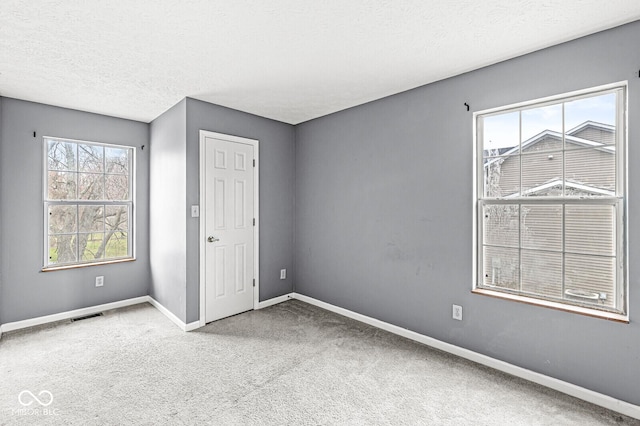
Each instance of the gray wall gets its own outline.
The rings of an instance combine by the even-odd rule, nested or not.
[[[198,204],[199,129],[208,130],[260,140],[261,281],[260,301],[280,295],[295,291],[563,380],[640,405],[637,385],[640,381],[640,328],[633,313],[640,302],[640,286],[637,279],[640,199],[634,196],[640,171],[640,151],[633,142],[640,134],[640,91],[638,78],[640,22],[628,25],[305,123],[296,127],[187,98],[149,125],[136,122],[0,97],[0,324],[150,294],[186,323],[198,320],[198,220],[187,215],[190,204]],[[472,294],[472,114],[463,107],[464,101],[479,110],[627,79],[629,83],[629,247],[631,324],[616,323]],[[148,147],[137,151],[136,247],[138,260],[134,262],[42,273],[42,135]],[[451,303],[464,305],[464,322],[451,320]],[[94,288],[94,277],[105,275],[105,287]],[[278,280],[281,267],[289,270],[288,280]],[[148,185],[151,154],[153,186]],[[150,255],[149,240],[155,246]],[[150,239],[149,217],[153,231]]]
[[[294,128],[290,125],[191,99],[184,99],[151,123],[147,124],[7,98],[0,98],[0,180],[3,184],[0,188],[0,323],[11,322],[149,294],[185,323],[197,321],[199,317],[199,243],[198,219],[190,217],[188,206],[199,203],[199,130],[203,129],[260,140],[260,285],[260,301],[293,291],[294,153]],[[133,262],[42,273],[42,187],[42,135],[135,146],[146,145],[144,150],[137,149],[136,250],[137,260]],[[105,275],[105,287],[94,288],[96,275]],[[280,268],[288,268],[288,280],[279,280]],[[37,131],[38,137],[33,139],[33,131]],[[18,180],[20,185],[8,184]]]
[[[2,270],[3,272],[3,267],[2,263],[3,255],[2,245],[0,243],[0,326],[3,322],[3,277]],[[2,136],[3,122],[2,118],[3,104],[3,99],[4,98],[0,97],[0,151],[2,148]],[[2,186],[4,182],[2,179],[2,175],[0,172],[0,197],[2,192]],[[2,241],[3,236],[2,231],[2,227],[0,223],[0,241]],[[0,212],[0,222],[2,221],[1,210]],[[0,171],[2,170],[2,166],[0,162]]]
[[[6,323],[146,295],[149,287],[149,234],[148,221],[149,159],[147,150],[141,151],[140,146],[148,143],[148,124],[7,98],[0,98],[1,105],[0,124],[0,215],[0,281],[3,285],[0,289],[0,323]],[[137,147],[136,181],[137,195],[135,202],[136,228],[135,242],[137,261],[123,263],[41,273],[43,252],[43,135],[124,145]],[[105,287],[95,288],[95,276],[105,276]],[[35,130],[38,137],[32,137]]]
[[[259,140],[260,205],[260,301],[292,292],[294,265],[293,245],[295,156],[294,151],[294,126],[204,102],[188,98],[186,115],[187,120],[186,204],[184,208],[186,212],[190,205],[199,204],[199,130],[205,130]],[[188,217],[186,229],[187,239],[187,322],[197,321],[199,312],[199,219]],[[280,271],[283,267],[288,270],[287,280],[279,280]]]
[[[627,25],[298,125],[296,129],[296,258],[295,291],[441,340],[635,404],[640,404],[640,326],[635,313],[640,305],[640,284],[638,280],[640,260],[640,198],[636,197],[640,175],[640,150],[635,142],[640,136],[640,82],[638,78],[640,22]],[[629,250],[631,323],[624,324],[472,294],[472,215],[473,203],[472,168],[472,112],[629,79]],[[453,302],[464,307],[464,322],[453,321],[450,314]],[[467,112],[464,103],[469,103],[473,111]]]
[[[185,207],[186,169],[186,100],[183,100],[150,123],[150,245],[151,286],[148,294],[177,316],[181,321],[186,322],[186,224],[187,216]]]

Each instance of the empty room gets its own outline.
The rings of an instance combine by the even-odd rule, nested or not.
[[[127,1],[3,0],[0,6],[0,424],[427,425],[640,425],[640,279],[640,200],[635,182],[640,180],[640,35],[640,3],[626,0],[348,1]]]

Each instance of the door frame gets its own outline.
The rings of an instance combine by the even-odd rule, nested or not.
[[[253,289],[253,310],[257,309],[259,302],[259,287],[260,283],[259,276],[259,186],[259,142],[258,140],[203,130],[199,130],[200,145],[199,150],[199,204],[200,208],[199,217],[199,285],[200,289],[199,296],[199,325],[203,327],[206,323],[206,259],[205,255],[206,247],[206,190],[205,186],[206,168],[206,155],[205,150],[207,137],[253,146],[255,163],[254,172],[254,215],[255,219],[254,234],[254,270],[255,286]]]

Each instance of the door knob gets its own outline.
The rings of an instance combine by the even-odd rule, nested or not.
[[[207,241],[211,243],[219,241],[219,239],[214,237],[215,236],[209,236],[207,239]]]

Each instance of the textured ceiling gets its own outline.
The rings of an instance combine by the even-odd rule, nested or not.
[[[588,34],[640,19],[640,0],[316,0],[149,0],[0,0],[0,95],[149,122],[186,96],[294,124]]]

